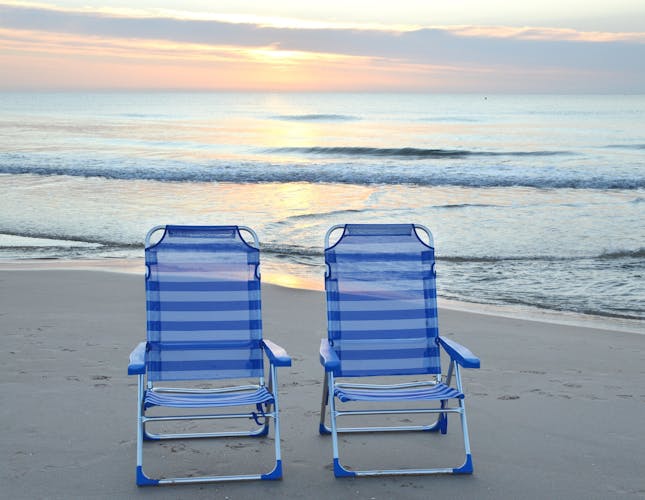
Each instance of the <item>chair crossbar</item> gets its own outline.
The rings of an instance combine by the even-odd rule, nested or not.
[[[253,418],[254,413],[230,413],[228,414],[198,415],[194,415],[160,416],[148,416],[142,417],[142,422],[165,421],[199,420],[233,419],[234,418]],[[265,417],[273,417],[276,415],[272,412],[264,412],[262,416]]]
[[[239,475],[217,476],[184,477],[168,478],[158,480],[157,484],[162,485],[191,484],[235,481],[242,481],[259,480],[264,479],[260,473],[255,475]]]
[[[372,470],[352,471],[352,475],[359,476],[373,476],[388,475],[393,476],[397,475],[401,476],[420,475],[443,474],[450,474],[454,473],[454,468],[436,468],[434,469],[405,469],[383,470]]]
[[[385,426],[377,427],[379,426],[369,427],[337,427],[336,432],[340,434],[343,433],[363,433],[386,432],[402,432],[425,431],[430,431],[436,429],[437,425],[435,422],[435,424],[423,426],[424,425],[410,426]],[[328,428],[327,428],[328,432],[332,431]]]
[[[374,410],[345,410],[341,411],[337,410],[333,413],[337,417],[345,416],[370,415],[403,414],[441,414],[452,413],[463,414],[463,409],[459,407],[448,407],[444,408],[408,409]],[[336,433],[361,433],[384,432],[400,432],[423,431],[433,431],[438,430],[440,421],[436,420],[435,422],[429,425],[386,426],[356,427],[342,427],[336,426]],[[322,425],[326,433],[331,433],[332,429],[328,426]]]
[[[376,415],[399,414],[416,414],[439,413],[462,413],[463,409],[459,407],[447,407],[445,408],[410,409],[396,409],[374,410],[343,410],[341,411],[337,410],[333,413],[337,416],[364,415]]]
[[[146,431],[146,438],[153,440],[173,440],[184,439],[207,438],[238,437],[243,437],[262,436],[266,435],[266,431],[263,427],[256,431],[244,432],[246,431],[213,432],[191,433],[171,433],[159,434]]]

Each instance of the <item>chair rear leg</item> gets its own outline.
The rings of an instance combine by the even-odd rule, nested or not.
[[[460,416],[464,443],[464,448],[466,456],[465,461],[462,466],[453,470],[453,473],[458,474],[472,474],[474,469],[473,468],[472,458],[469,440],[465,403],[465,399],[459,399],[458,403],[461,410]],[[461,377],[459,366],[457,366],[455,371],[456,377],[457,387],[460,392],[463,392]]]
[[[157,485],[158,481],[147,477],[143,471],[143,442],[146,434],[145,431],[145,424],[143,420],[143,416],[144,410],[143,406],[144,388],[144,384],[143,375],[139,375],[138,386],[137,409],[137,437],[136,460],[136,482],[137,486],[148,486]]]
[[[329,374],[325,373],[322,392],[322,397],[320,415],[319,433],[323,435],[330,434],[330,430],[327,426],[325,422],[326,418],[327,407],[329,402],[329,386],[328,375]]]
[[[447,414],[445,413],[441,413],[439,417],[438,425],[440,433],[446,435],[447,433],[448,425],[448,421]],[[447,401],[442,399],[441,404],[441,408],[445,408],[447,403]]]

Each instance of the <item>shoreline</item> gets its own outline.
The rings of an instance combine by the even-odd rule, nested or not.
[[[557,325],[584,327],[645,335],[645,321],[634,319],[603,316],[545,309],[523,305],[499,305],[455,300],[438,297],[438,306],[443,309],[513,319],[538,322]],[[144,276],[144,259],[134,259],[106,258],[104,259],[78,259],[74,260],[48,259],[0,260],[0,271],[23,271],[68,270],[106,272]],[[282,274],[265,270],[262,276],[262,283],[290,289],[324,292],[323,280],[313,280],[294,275]]]

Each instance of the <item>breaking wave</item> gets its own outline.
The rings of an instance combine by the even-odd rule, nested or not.
[[[240,161],[210,160],[201,163],[175,160],[129,158],[85,159],[70,159],[65,157],[12,154],[0,154],[0,174],[83,177],[122,180],[143,180],[165,182],[177,182],[284,183],[299,182],[333,184],[378,185],[453,186],[479,188],[502,187],[524,187],[548,189],[568,188],[573,189],[614,189],[633,190],[645,188],[645,177],[629,173],[597,172],[591,175],[580,169],[558,169],[551,166],[534,166],[530,169],[510,167],[506,165],[471,163],[414,163],[390,164],[361,162],[357,163],[271,163],[263,161]],[[534,152],[529,154],[549,154]]]

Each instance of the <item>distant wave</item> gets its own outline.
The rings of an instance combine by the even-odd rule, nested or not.
[[[645,144],[613,144],[611,145],[604,146],[607,148],[622,149],[628,149],[645,150]]]
[[[645,258],[645,248],[641,248],[637,250],[622,250],[611,252],[607,252],[597,255],[587,255],[573,256],[569,255],[561,256],[542,255],[498,256],[448,256],[438,255],[436,260],[457,263],[478,263],[517,262],[524,262],[528,261],[541,262],[561,262],[587,260],[598,259],[615,260],[629,258],[640,259]]]
[[[87,248],[84,249],[76,247],[64,246],[58,245],[36,246],[7,245],[0,245],[0,250],[11,250],[15,252],[27,253],[48,252],[48,253],[55,252],[68,252],[72,249],[80,252],[83,251],[87,251]]]
[[[307,219],[324,217],[340,215],[349,214],[362,213],[366,213],[371,210],[347,209],[345,210],[339,210],[322,213],[317,213],[303,214],[291,216],[286,220],[300,220]]]
[[[306,247],[298,245],[279,244],[271,243],[262,243],[261,246],[263,251],[268,253],[281,254],[312,256],[317,256],[322,255],[322,250],[311,247]]]
[[[116,116],[127,118],[142,119],[165,119],[174,118],[174,116],[170,114],[164,114],[142,113],[118,113]]]
[[[166,182],[177,182],[284,183],[299,182],[333,184],[378,185],[453,186],[479,188],[504,187],[524,187],[544,189],[617,189],[632,190],[645,188],[645,178],[637,173],[618,176],[611,172],[604,174],[587,175],[581,171],[536,166],[531,168],[500,168],[496,166],[466,165],[420,165],[346,164],[341,162],[332,164],[275,164],[263,162],[235,162],[215,161],[200,163],[153,159],[70,159],[62,157],[33,156],[0,153],[0,174],[28,174],[44,176],[65,176],[129,180],[144,180]]]
[[[435,209],[452,209],[473,208],[488,208],[499,207],[499,205],[491,204],[479,204],[475,203],[471,204],[466,203],[464,204],[455,204],[435,205],[428,207]]]
[[[457,117],[445,116],[443,117],[433,117],[421,118],[417,121],[423,122],[452,123],[473,123],[481,121],[475,118],[461,117]]]
[[[538,297],[528,297],[527,299],[517,296],[505,296],[503,300],[499,300],[492,297],[480,298],[481,302],[501,306],[511,305],[526,306],[547,311],[573,312],[578,314],[587,315],[625,320],[633,320],[642,321],[645,317],[641,311],[621,310],[613,310],[605,308],[601,308],[585,307],[584,305],[573,303],[567,303],[553,299],[547,296]],[[463,297],[457,294],[446,294],[447,298],[452,298],[463,302],[478,303],[468,297]]]
[[[293,153],[332,156],[384,157],[416,159],[445,159],[464,158],[474,156],[514,156],[518,157],[571,155],[575,153],[568,151],[511,151],[503,152],[442,149],[430,149],[409,147],[399,148],[348,147],[284,147],[271,149],[266,152]]]
[[[626,258],[645,259],[645,247],[635,250],[626,250],[610,252],[607,252],[600,255],[599,258],[606,259],[621,259]]]
[[[296,115],[277,115],[270,117],[275,120],[294,121],[352,121],[360,119],[354,116],[349,115],[335,114],[300,114]]]
[[[123,242],[115,241],[103,238],[97,238],[93,237],[55,233],[28,231],[19,231],[8,229],[0,228],[0,236],[3,235],[51,241],[54,246],[67,248],[64,242],[75,243],[80,243],[88,245],[125,248],[130,249],[143,248],[143,237],[141,242]],[[4,248],[34,248],[30,246],[18,245],[14,246],[5,244]]]

